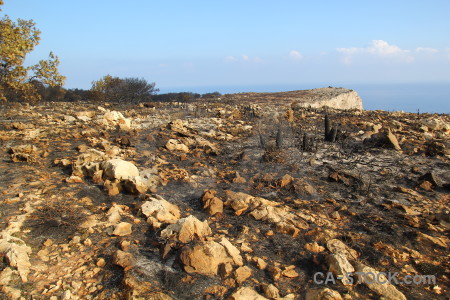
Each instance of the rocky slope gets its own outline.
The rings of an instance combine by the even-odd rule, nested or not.
[[[86,103],[52,103],[33,106],[10,104],[1,106],[0,135],[1,224],[0,229],[0,298],[17,299],[378,299],[446,299],[450,297],[449,231],[450,227],[449,206],[449,151],[450,117],[446,115],[391,113],[380,111],[341,111],[301,108],[286,95],[229,95],[219,103],[118,105]],[[329,271],[336,277],[346,272],[398,272],[398,281],[414,275],[433,275],[436,281],[417,284],[371,284],[366,281],[316,283],[313,278],[316,273]],[[330,123],[325,125],[325,112]]]

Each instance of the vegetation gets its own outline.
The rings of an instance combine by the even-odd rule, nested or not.
[[[92,82],[92,86],[90,90],[90,98],[93,100],[102,101],[119,102],[121,103],[128,102],[132,103],[150,101],[152,95],[160,90],[155,89],[155,83],[148,83],[145,79],[133,78],[126,78],[122,79],[118,77],[114,77],[110,75],[107,75],[99,80]]]
[[[35,27],[35,23],[31,20],[25,20],[19,19],[15,22],[5,15],[0,21],[0,100],[4,101],[11,100],[17,100],[35,103],[43,98],[39,92],[44,87],[55,87],[64,85],[65,77],[59,74],[58,68],[59,62],[58,57],[51,52],[48,59],[39,61],[36,65],[26,67],[24,64],[27,54],[31,52],[38,45],[40,38],[40,31]],[[0,0],[0,8],[4,1]]]

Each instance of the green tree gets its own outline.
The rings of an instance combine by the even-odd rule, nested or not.
[[[90,98],[97,101],[126,102],[138,102],[149,101],[152,95],[159,90],[155,88],[155,83],[148,83],[145,79],[133,78],[126,78],[122,79],[118,77],[114,77],[110,75],[107,75],[100,79],[92,82],[92,86],[90,90]]]
[[[65,80],[64,76],[60,75],[58,69],[59,61],[57,56],[50,52],[48,60],[41,60],[35,65],[26,67],[24,64],[27,54],[31,52],[38,45],[40,38],[40,31],[35,27],[35,23],[31,20],[26,20],[18,19],[15,23],[6,14],[0,21],[0,100],[5,101],[9,99],[18,99],[29,102],[36,102],[42,99],[38,91],[41,82],[44,86],[62,86]],[[4,1],[0,0],[0,8]]]

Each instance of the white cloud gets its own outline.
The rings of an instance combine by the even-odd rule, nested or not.
[[[249,60],[249,56],[245,55],[242,55],[242,60],[247,61]]]
[[[237,58],[233,56],[229,56],[225,57],[225,60],[229,62],[232,62],[237,61]]]
[[[303,56],[300,52],[295,50],[291,50],[289,53],[289,57],[293,60],[300,60],[304,57]]]
[[[433,54],[439,52],[437,49],[426,47],[417,47],[415,51],[420,53],[424,53]]]
[[[260,63],[264,61],[259,57],[251,57],[247,55],[243,54],[242,55],[235,57],[237,56],[229,56],[225,57],[225,61],[228,62],[247,62]]]
[[[372,40],[371,46],[360,48],[355,47],[349,48],[337,48],[336,50],[341,53],[345,55],[341,62],[348,64],[352,62],[352,56],[359,54],[368,54],[385,57],[391,57],[399,59],[402,61],[410,63],[410,62],[414,61],[414,57],[410,55],[410,51],[402,49],[396,45],[392,45],[385,41],[381,40]]]

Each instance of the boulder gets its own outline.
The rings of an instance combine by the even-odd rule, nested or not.
[[[213,215],[223,213],[223,203],[219,198],[215,197],[215,196],[217,192],[210,190],[206,190],[202,197],[203,207],[210,215]]]
[[[7,233],[3,232],[0,236],[0,254],[4,255],[10,266],[16,268],[23,282],[27,282],[28,275],[30,272],[31,265],[29,257],[32,251],[31,247],[27,246],[24,241],[18,238],[12,236]]]
[[[234,293],[228,298],[231,300],[268,300],[268,298],[266,298],[257,293],[253,288],[249,287],[241,287]]]
[[[171,151],[178,151],[186,153],[190,152],[189,151],[189,150],[188,146],[187,146],[180,141],[176,139],[170,139],[166,144],[166,148]]]
[[[226,248],[223,244],[227,244],[230,242],[224,237],[220,243],[212,240],[197,243],[197,244],[186,246],[181,249],[180,260],[184,266],[184,270],[189,273],[196,273],[209,276],[218,275],[219,267],[220,265],[230,263],[236,265],[235,260],[241,261],[236,257],[232,257],[229,253],[230,250]],[[237,249],[233,246],[237,251]]]
[[[167,226],[161,233],[161,237],[169,239],[173,237],[182,243],[186,243],[191,241],[195,239],[195,238],[202,239],[207,236],[211,235],[212,232],[206,220],[202,222],[192,215],[188,216],[190,217],[180,219],[174,224]]]
[[[133,268],[136,264],[136,260],[132,254],[121,250],[117,250],[114,255],[113,258],[113,262],[114,264],[122,267],[126,271]]]
[[[243,283],[246,280],[251,277],[253,272],[252,269],[247,266],[244,266],[237,268],[234,273],[234,276],[236,281],[239,285]]]
[[[142,204],[141,209],[142,213],[148,218],[147,221],[150,224],[155,228],[159,228],[163,223],[169,223],[174,224],[180,217],[180,211],[177,205],[172,204],[160,196],[157,195],[147,197],[147,201]]]
[[[339,276],[344,276],[341,280],[344,285],[348,285],[352,283],[348,282],[345,276],[348,273],[354,272],[354,268],[347,259],[342,253],[338,253],[336,254],[331,254],[327,257],[327,261],[329,266],[329,272],[332,272],[336,277]]]
[[[112,234],[118,236],[126,236],[131,234],[132,232],[132,224],[126,222],[122,222],[115,225],[114,230]]]
[[[113,180],[117,179],[118,180],[127,179],[134,176],[139,176],[139,171],[136,166],[132,163],[121,159],[112,159],[107,161],[102,164],[103,174],[103,178],[106,179]]]
[[[309,289],[307,290],[305,300],[341,300],[343,299],[339,292],[336,291],[328,288],[321,288],[319,289]]]

